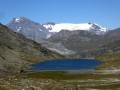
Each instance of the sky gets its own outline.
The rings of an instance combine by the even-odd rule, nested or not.
[[[80,23],[95,22],[109,29],[113,29],[118,28],[120,27],[120,0],[0,0],[0,22],[4,24],[8,24],[13,18],[24,17],[26,17],[34,21],[42,24],[43,23],[49,22],[62,23]]]

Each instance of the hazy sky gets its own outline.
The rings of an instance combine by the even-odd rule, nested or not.
[[[95,22],[110,29],[112,29],[120,27],[120,0],[0,0],[0,22],[4,24],[6,24],[12,20],[13,18],[22,17],[22,16],[25,17],[29,18],[39,23],[51,22],[60,23],[80,23],[91,22],[89,21]]]

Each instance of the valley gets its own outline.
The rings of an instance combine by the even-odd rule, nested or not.
[[[105,28],[95,23],[87,23],[83,25],[87,26],[86,25],[92,28],[86,30],[75,30],[72,28],[76,27],[76,24],[73,24],[71,30],[60,30],[60,32],[53,32],[57,26],[62,25],[60,24],[56,26],[55,25],[57,24],[53,23],[49,23],[45,25],[49,25],[45,27],[43,26],[46,24],[40,24],[23,17],[18,19],[14,18],[12,22],[10,22],[7,26],[0,24],[0,76],[1,74],[0,81],[0,89],[5,90],[61,90],[94,90],[92,89],[101,90],[107,90],[120,89],[120,65],[119,61],[120,57],[120,36],[119,34],[120,30],[119,28],[114,30],[108,30]],[[47,61],[52,60],[60,60],[73,59],[86,59],[90,60],[93,59],[101,61],[103,63],[100,65],[95,67],[94,70],[89,69],[87,70],[57,70],[59,71],[53,70],[48,70],[38,72],[34,71],[31,71],[32,67],[30,65],[35,63]],[[77,28],[77,29],[80,28],[77,23]],[[67,62],[65,62],[65,65],[67,65]],[[49,69],[52,68],[53,64]],[[63,25],[62,29],[64,27],[64,23]],[[103,33],[104,29],[106,31]],[[70,28],[65,28],[65,29],[69,29]],[[60,65],[54,64],[58,66]],[[48,31],[51,30],[53,31]],[[66,23],[65,26],[66,27]]]
[[[120,90],[120,0],[0,0],[0,90]]]

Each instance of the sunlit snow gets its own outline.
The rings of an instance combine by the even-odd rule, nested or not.
[[[63,23],[52,25],[45,25],[43,26],[47,28],[45,29],[49,29],[50,32],[58,32],[62,30],[67,30],[71,31],[78,30],[84,30],[88,31],[92,29],[93,28],[95,27],[91,26],[94,24],[95,25],[99,27],[100,27],[100,31],[102,31],[106,32],[107,30],[107,29],[95,23],[94,23],[90,22],[92,23],[87,23],[77,24],[67,23]]]
[[[20,18],[16,18],[15,20],[16,22],[20,22]]]
[[[19,32],[21,28],[21,25],[17,30],[17,32]]]

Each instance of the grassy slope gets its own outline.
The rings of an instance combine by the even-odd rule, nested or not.
[[[101,69],[107,69],[105,68],[110,69],[118,68],[119,70],[120,66],[120,51],[117,52],[112,52],[104,54],[100,56],[98,56],[94,59],[102,60],[100,61],[104,62],[104,64],[96,68]]]
[[[83,80],[94,79],[109,78],[120,78],[120,75],[118,74],[111,74],[107,75],[101,74],[89,74],[85,73],[81,74],[70,74],[64,71],[49,71],[47,72],[41,72],[31,73],[27,74],[28,77],[33,78],[42,78],[47,79],[62,80]]]

